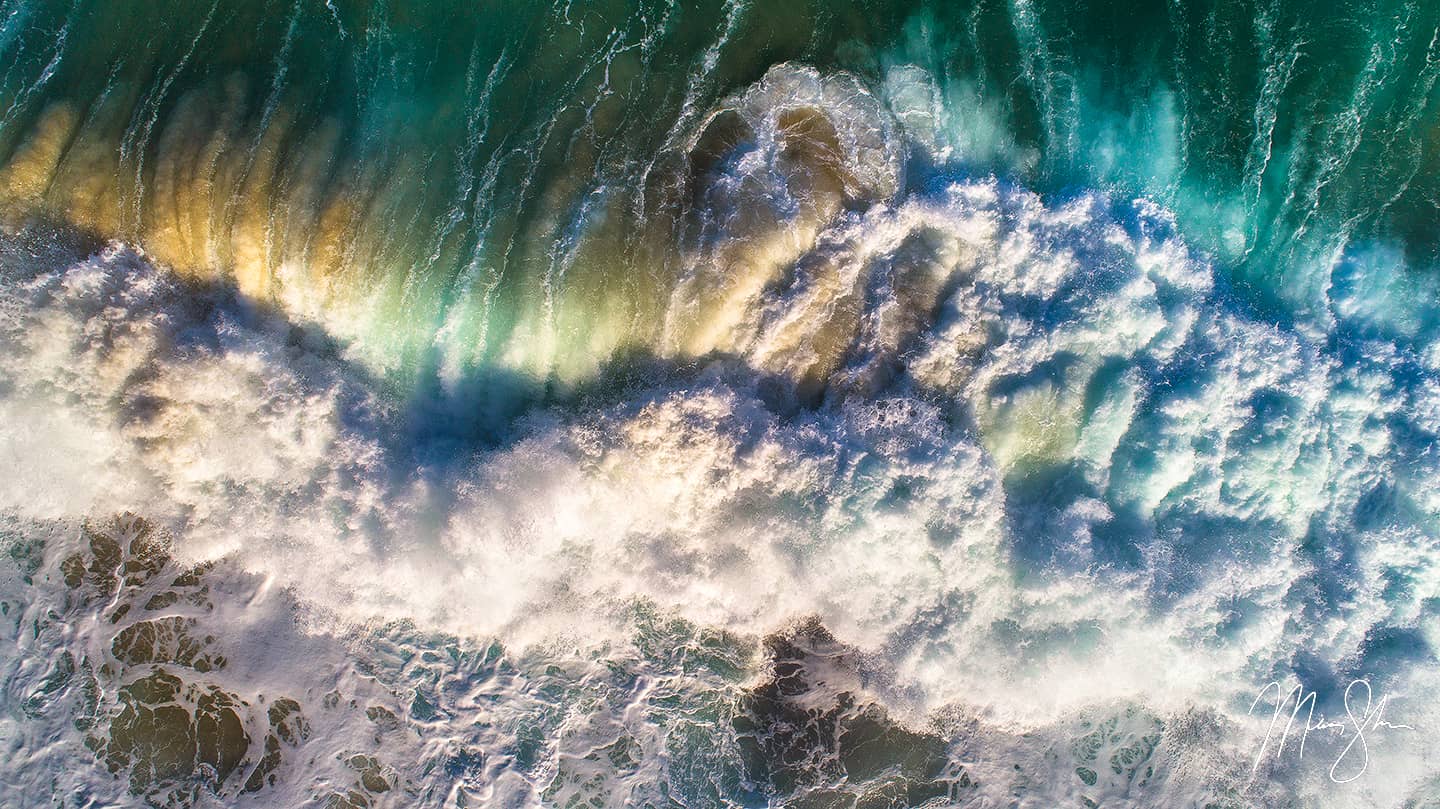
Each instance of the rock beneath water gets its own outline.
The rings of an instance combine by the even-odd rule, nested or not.
[[[185,790],[198,784],[215,791],[237,770],[251,744],[240,715],[246,704],[234,696],[212,686],[192,685],[158,668],[150,674],[119,689],[121,709],[110,724],[108,737],[90,736],[91,746],[113,774],[128,770],[131,790],[138,795],[171,788]]]
[[[938,736],[906,729],[861,691],[858,652],[840,643],[816,621],[765,639],[772,675],[744,697],[741,714],[734,720],[748,778],[788,806],[815,809],[835,807],[919,806],[971,785],[967,774],[950,772],[946,742]]]

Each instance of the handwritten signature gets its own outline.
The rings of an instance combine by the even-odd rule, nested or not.
[[[1271,682],[1260,690],[1250,708],[1249,715],[1253,714],[1273,688],[1275,698],[1273,714],[1252,768],[1252,777],[1256,774],[1275,740],[1275,734],[1288,707],[1289,714],[1271,754],[1276,761],[1282,756],[1293,733],[1298,737],[1297,758],[1303,757],[1307,737],[1311,731],[1324,731],[1338,737],[1346,743],[1329,770],[1329,778],[1336,783],[1347,783],[1361,777],[1368,769],[1370,761],[1368,733],[1373,737],[1383,730],[1415,730],[1413,726],[1391,723],[1384,718],[1384,713],[1390,702],[1390,694],[1377,699],[1367,679],[1356,679],[1347,686],[1344,693],[1343,706],[1346,717],[1343,721],[1327,721],[1323,714],[1316,715],[1317,692],[1307,692],[1298,684],[1286,691],[1279,682]],[[1304,724],[1297,726],[1297,721],[1306,709]]]

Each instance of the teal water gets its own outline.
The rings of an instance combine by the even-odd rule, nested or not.
[[[1150,198],[1176,212],[1189,242],[1212,254],[1243,297],[1270,317],[1325,320],[1341,265],[1372,249],[1394,250],[1420,274],[1436,261],[1438,11],[1426,3],[1114,4],[1003,2],[971,4],[587,4],[582,7],[365,3],[114,4],[17,2],[5,5],[1,148],[13,210],[50,214],[102,234],[142,240],[161,258],[365,339],[375,365],[416,367],[435,346],[453,367],[515,366],[540,377],[582,378],[616,348],[664,349],[651,324],[665,308],[684,236],[702,119],[779,62],[852,73],[904,123],[913,143],[904,181],[911,187],[990,173],[1053,196],[1092,188]]]
[[[1415,2],[564,3],[156,2],[0,0],[0,465],[0,629],[0,805],[408,807],[1428,807],[1440,805],[1440,662],[1440,4]],[[1255,700],[1269,682],[1316,695],[1307,744],[1266,742],[1272,705]],[[1357,748],[1343,723],[1359,681],[1384,708]]]

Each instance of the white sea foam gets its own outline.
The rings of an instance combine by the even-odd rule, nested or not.
[[[1158,205],[1089,193],[1051,202],[993,179],[955,180],[903,196],[890,162],[862,185],[866,205],[823,209],[811,237],[787,244],[772,276],[739,292],[706,275],[728,268],[700,249],[675,295],[690,304],[722,288],[726,321],[692,345],[676,339],[658,352],[675,373],[529,412],[494,449],[413,427],[410,404],[345,360],[344,350],[219,292],[195,292],[123,245],[38,274],[13,266],[0,294],[0,453],[12,482],[0,488],[0,507],[19,524],[73,526],[98,515],[136,511],[168,528],[184,561],[223,560],[216,604],[288,593],[310,630],[228,631],[242,666],[224,681],[245,694],[300,692],[312,703],[338,681],[305,671],[273,671],[262,687],[248,681],[275,642],[343,667],[343,651],[379,659],[361,675],[340,673],[343,688],[432,695],[443,717],[416,719],[420,741],[392,742],[434,769],[467,743],[511,752],[450,783],[412,768],[413,797],[463,781],[498,804],[532,802],[557,775],[605,769],[588,755],[624,736],[641,762],[604,799],[616,806],[666,782],[679,791],[686,761],[732,761],[729,741],[683,742],[683,731],[636,717],[657,699],[698,705],[759,675],[746,640],[732,641],[737,677],[656,660],[644,637],[657,615],[749,640],[813,617],[859,654],[857,680],[912,726],[944,716],[983,799],[1023,786],[1029,802],[1073,796],[1077,761],[1092,794],[1139,807],[1243,788],[1262,723],[1243,714],[1266,681],[1302,676],[1312,688],[1360,676],[1402,696],[1407,725],[1437,727],[1434,606],[1440,592],[1435,440],[1440,418],[1435,350],[1404,313],[1377,308],[1366,289],[1402,283],[1380,253],[1352,258],[1353,285],[1334,290],[1334,323],[1292,327],[1257,320],[1225,292]],[[1437,759],[1432,733],[1376,742],[1376,777],[1343,789],[1322,788],[1325,767],[1293,762],[1250,789],[1336,805],[1396,805],[1421,793]],[[770,77],[742,101],[763,110],[860,104],[858,133],[837,136],[852,161],[880,111],[852,85],[803,72]],[[398,663],[373,650],[392,642],[421,660],[429,632],[448,633],[468,650],[497,639],[518,662],[511,676],[455,652],[450,662]],[[13,694],[41,679],[18,623],[5,655]],[[1130,743],[1152,736],[1154,778],[1108,762]],[[324,645],[327,631],[384,625],[373,646]],[[561,695],[550,718],[520,684],[554,682]],[[372,749],[353,716],[328,745]],[[738,164],[716,182],[776,175],[762,143],[763,171]],[[526,723],[558,735],[524,759]],[[49,563],[77,540],[57,528]],[[246,612],[233,603],[216,610],[207,627]],[[772,105],[765,93],[798,84]]]

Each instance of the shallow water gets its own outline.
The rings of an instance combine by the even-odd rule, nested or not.
[[[1440,805],[1440,661],[1440,348],[1435,337],[1440,177],[1440,9],[1423,3],[1144,3],[568,4],[128,3],[0,1],[0,370],[1,613],[0,787],[15,806],[524,806],[1417,807]],[[1270,682],[1316,695],[1303,750],[1273,726]]]

